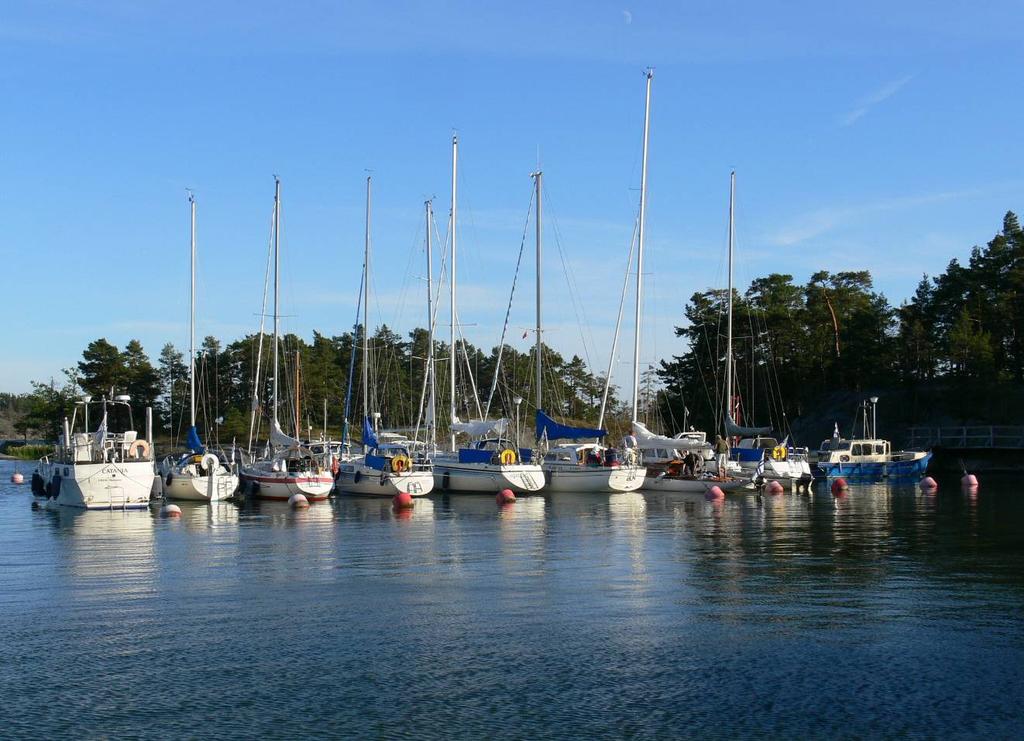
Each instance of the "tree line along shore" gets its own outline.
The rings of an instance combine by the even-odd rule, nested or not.
[[[802,444],[815,444],[837,424],[848,434],[860,397],[869,394],[884,397],[879,416],[880,431],[897,440],[905,424],[1019,424],[1024,405],[1024,236],[1016,214],[1008,211],[999,232],[983,247],[974,247],[966,265],[954,258],[939,276],[923,276],[913,296],[896,307],[875,289],[869,271],[815,272],[805,284],[794,283],[793,275],[774,273],[753,280],[745,291],[734,291],[734,380],[743,421],[794,435]],[[154,407],[157,437],[165,444],[183,441],[188,424],[188,374],[185,355],[171,343],[164,344],[154,364],[138,339],[121,348],[101,337],[89,343],[76,365],[64,370],[62,380],[36,381],[28,394],[0,394],[0,421],[7,436],[53,440],[81,394],[128,393],[136,408]],[[668,433],[691,427],[710,432],[722,429],[724,404],[725,290],[711,289],[692,294],[674,331],[688,343],[688,351],[646,368],[641,389],[641,418]],[[285,334],[279,350],[287,361],[281,375],[282,421],[303,436],[341,438],[350,373],[361,374],[362,326],[335,336],[314,331],[311,339]],[[197,350],[198,424],[220,445],[247,442],[260,337],[255,333],[229,342],[208,335]],[[532,430],[535,353],[510,347],[485,349],[459,342],[456,409],[461,419],[477,418],[489,405],[490,416],[520,417],[523,431]],[[387,428],[415,426],[423,402],[428,330],[418,327],[404,336],[383,324],[371,332],[369,407]],[[548,412],[585,425],[597,423],[606,379],[576,354],[568,358],[544,344],[543,394]],[[604,424],[614,439],[629,431],[629,411],[612,386]],[[271,381],[266,368],[272,340],[265,336],[260,369],[259,414],[265,419]],[[437,389],[448,389],[448,363],[436,363]],[[438,404],[438,430],[447,430],[447,403]],[[358,382],[348,402],[352,411],[363,408]],[[449,358],[449,346],[435,339],[435,358]]]

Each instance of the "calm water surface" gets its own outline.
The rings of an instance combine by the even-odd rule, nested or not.
[[[490,497],[439,497],[419,501],[408,519],[395,515],[386,501],[347,499],[296,512],[275,504],[186,506],[181,521],[164,520],[155,510],[126,513],[32,511],[29,487],[8,484],[13,464],[2,463],[0,481],[0,736],[193,737],[335,735],[389,737],[707,737],[1022,736],[1024,730],[1024,489],[985,481],[978,496],[963,495],[952,481],[931,497],[907,487],[859,487],[839,501],[822,489],[810,496],[735,497],[716,505],[692,495],[637,494],[532,496],[501,510]]]

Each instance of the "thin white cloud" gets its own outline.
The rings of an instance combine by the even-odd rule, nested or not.
[[[871,214],[896,211],[953,200],[978,196],[982,192],[976,188],[960,191],[950,191],[910,196],[898,196],[855,205],[821,208],[798,217],[768,236],[766,241],[772,245],[786,247],[796,245]]]
[[[873,108],[896,94],[913,79],[913,75],[908,75],[889,82],[873,92],[861,98],[853,109],[840,117],[839,124],[844,127],[850,126],[862,118]]]
[[[627,25],[631,25],[633,17],[632,13],[628,10],[624,9],[622,12],[625,24]]]

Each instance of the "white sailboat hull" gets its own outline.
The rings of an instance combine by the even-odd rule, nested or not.
[[[68,464],[52,463],[40,466],[40,474],[49,488],[51,499],[56,505],[94,510],[125,509],[142,509],[148,507],[155,482],[155,470],[152,461],[81,463]]]
[[[639,490],[644,482],[646,473],[644,468],[636,466],[596,467],[545,465],[544,470],[546,481],[545,492],[584,493],[627,492]]]
[[[760,476],[766,481],[777,481],[787,488],[792,488],[809,485],[813,480],[813,475],[809,464],[806,459],[800,460],[790,459],[779,461],[770,458],[765,460],[764,469]],[[742,475],[753,477],[757,471],[758,463],[743,461],[741,465]]]
[[[232,473],[221,471],[210,476],[190,475],[173,471],[165,475],[162,480],[164,498],[177,500],[214,502],[226,500],[233,496],[238,487],[239,481],[238,476]]]
[[[504,489],[509,489],[516,493],[530,494],[541,491],[545,485],[544,472],[540,465],[519,463],[506,465],[501,464],[442,462],[435,459],[433,472],[435,489],[445,492],[485,493],[496,493]]]
[[[401,491],[416,497],[430,493],[434,487],[434,476],[431,470],[415,470],[402,473],[384,472],[359,463],[342,463],[336,481],[337,493],[342,494],[364,496],[376,496],[393,497]]]
[[[275,472],[258,469],[243,469],[241,479],[250,489],[256,497],[262,499],[286,501],[296,494],[301,494],[311,501],[322,501],[328,499],[334,486],[333,477],[329,474],[311,474],[301,473],[296,475],[286,472]]]

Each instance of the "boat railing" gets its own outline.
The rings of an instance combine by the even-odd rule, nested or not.
[[[912,427],[909,431],[909,447],[923,450],[939,446],[953,448],[1000,448],[1009,449],[1024,448],[1024,426],[959,426],[957,427]]]

